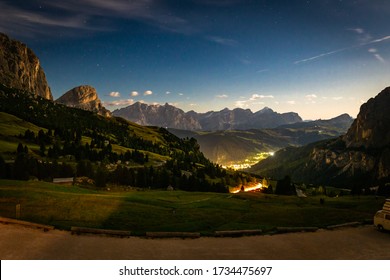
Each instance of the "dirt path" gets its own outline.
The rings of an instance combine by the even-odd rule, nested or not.
[[[55,230],[47,232],[15,225],[8,225],[0,224],[0,259],[133,259],[262,259],[301,259],[305,260],[318,259],[390,259],[390,234],[379,232],[371,226],[333,230],[322,230],[312,233],[295,233],[267,236],[258,236],[235,238],[168,239],[150,239],[133,237],[120,239],[122,238],[95,236],[76,236],[64,231]]]

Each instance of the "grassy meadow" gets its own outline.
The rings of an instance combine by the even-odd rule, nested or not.
[[[15,218],[15,208],[16,204],[21,204],[21,219],[55,226],[61,229],[68,229],[72,226],[77,226],[110,229],[129,230],[136,234],[141,235],[147,231],[193,231],[200,232],[205,235],[211,234],[216,230],[259,229],[269,231],[278,226],[310,226],[321,227],[348,222],[361,221],[372,219],[375,212],[383,207],[384,198],[369,196],[362,196],[358,197],[346,196],[331,198],[326,197],[323,206],[319,202],[321,196],[303,198],[255,193],[221,194],[217,193],[203,193],[176,191],[145,191],[127,190],[116,188],[106,191],[82,188],[77,186],[65,186],[42,182],[32,181],[20,181],[0,180],[0,216]]]

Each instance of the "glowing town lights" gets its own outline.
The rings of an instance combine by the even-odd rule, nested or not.
[[[233,190],[230,191],[230,193],[248,192],[252,191],[256,191],[260,190],[264,187],[262,183],[256,183],[256,184],[242,187],[238,187]]]

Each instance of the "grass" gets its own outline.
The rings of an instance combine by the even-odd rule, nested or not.
[[[278,226],[310,226],[323,227],[336,224],[371,219],[376,211],[382,208],[384,199],[370,196],[358,197],[347,196],[335,198],[326,198],[324,206],[319,204],[319,197],[300,198],[269,195],[258,193],[223,194],[211,193],[194,193],[178,191],[122,191],[110,192],[86,189],[75,186],[64,186],[41,182],[0,180],[0,216],[15,218],[15,204],[21,204],[21,219],[29,221],[52,225],[62,229],[68,229],[72,226],[80,226],[109,229],[130,230],[137,234],[142,234],[147,231],[196,231],[207,235],[216,230],[260,229],[267,231]]]
[[[15,116],[2,112],[0,112],[0,130],[2,135],[9,136],[16,136],[20,134],[24,134],[27,129],[31,130],[32,131],[36,134],[38,134],[39,130],[47,131],[47,129],[42,128],[31,123],[23,120]]]

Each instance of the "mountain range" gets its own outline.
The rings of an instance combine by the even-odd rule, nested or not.
[[[186,112],[167,103],[164,105],[151,105],[137,102],[129,106],[113,111],[112,114],[142,125],[164,127],[177,129],[210,131],[239,129],[241,130],[250,129],[273,128],[281,125],[302,122],[302,118],[298,114],[293,112],[280,114],[267,107],[254,113],[251,110],[238,108],[231,110],[227,108],[219,111],[210,111],[206,113],[199,113],[192,111]]]

